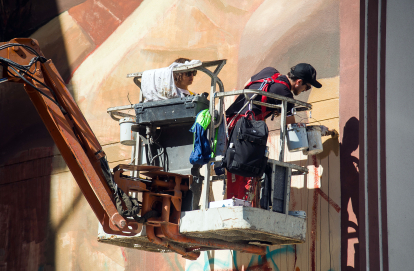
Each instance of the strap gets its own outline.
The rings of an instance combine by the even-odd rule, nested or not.
[[[161,215],[158,211],[154,210],[149,210],[145,215],[140,217],[136,215],[132,217],[139,223],[144,224],[148,221],[149,218],[156,217],[160,217]]]
[[[272,77],[265,78],[250,82],[245,86],[248,87],[255,83],[262,83],[260,90],[267,92],[268,92],[269,85],[274,84],[272,83],[277,83],[285,85],[289,90],[291,89],[290,85],[283,81],[276,79],[282,74],[278,73],[276,73],[271,76]],[[261,116],[260,117],[260,119],[265,119],[266,115],[266,108],[265,106],[261,106],[261,115],[259,115],[257,117]],[[261,102],[266,103],[268,97],[263,95],[262,94]]]
[[[243,115],[246,119],[247,118],[251,117],[251,120],[255,120],[256,118],[256,116],[254,112],[250,110],[248,111]]]
[[[266,92],[268,92],[269,85],[274,83],[274,82],[278,80],[276,78],[281,74],[279,73],[275,73],[271,78],[267,78],[267,82],[265,86],[264,86],[262,90]],[[265,106],[261,106],[261,110],[263,118],[264,120],[266,109],[266,107]],[[262,95],[261,100],[261,102],[266,103],[267,101],[267,96]]]
[[[248,171],[256,175],[260,173],[261,169],[261,168],[249,166],[249,165],[238,163],[237,161],[233,160],[231,166],[229,167],[236,169],[243,169],[243,171]]]
[[[119,214],[124,217],[134,217],[138,214],[140,210],[140,206],[138,202],[135,198],[130,197],[123,191],[119,188],[113,178],[113,176],[109,168],[109,165],[107,161],[105,155],[99,159],[101,167],[102,172],[106,181],[108,185],[114,193],[114,198],[116,207]],[[124,204],[127,209],[128,210],[124,210]]]
[[[266,146],[267,140],[256,138],[250,135],[244,134],[240,134],[240,131],[237,138],[239,140],[243,140],[248,141],[255,144],[260,145]]]
[[[219,128],[218,126],[215,130],[215,135],[213,143],[213,150],[211,154],[211,158],[214,158],[215,157],[217,144],[218,138],[218,132]]]
[[[290,85],[283,81],[275,79],[273,79],[273,82],[276,83],[282,84],[286,86],[290,91],[290,88],[291,90]],[[266,108],[265,106],[261,106],[261,108],[263,119],[266,117]],[[267,99],[268,97],[263,95],[261,100],[263,103],[267,103]],[[280,76],[280,74],[276,74],[278,75],[276,78]],[[266,88],[266,93],[268,90],[268,88]]]

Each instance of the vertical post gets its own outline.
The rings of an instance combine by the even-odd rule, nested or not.
[[[141,145],[142,147],[142,142],[138,132],[136,132],[136,145],[133,147],[135,152],[134,153],[134,165],[141,165],[142,163],[142,150]],[[139,176],[139,171],[134,171],[133,177],[137,177]]]
[[[134,163],[132,164],[137,165],[141,165],[142,163],[142,147],[141,149],[142,142],[138,132],[136,132],[136,143],[134,147]],[[144,98],[143,99],[143,95],[142,90],[141,91],[140,89],[139,101],[137,102],[142,102]],[[138,79],[138,78],[133,79],[140,88],[141,89],[141,83]],[[133,174],[134,177],[138,177],[139,175],[139,171],[134,171]]]
[[[137,147],[136,149],[136,143],[135,146],[132,146],[131,153],[131,164],[135,164],[136,151]],[[137,176],[136,173],[138,171],[132,171],[132,176]]]
[[[291,180],[291,175],[292,169],[289,167],[286,168],[285,181],[285,200],[283,213],[287,215],[289,211],[290,196]]]
[[[287,105],[287,101],[282,101],[281,115],[281,119],[280,124],[281,122],[280,133],[280,148],[279,161],[284,162],[285,141],[286,129],[286,121],[287,111],[286,113]]]
[[[211,76],[211,82],[210,101],[209,110],[211,117],[210,127],[208,132],[208,136],[209,142],[210,143],[215,140],[214,139],[215,134],[214,115],[215,95],[216,81],[214,77],[215,76]],[[202,209],[205,210],[209,208],[209,201],[210,179],[210,160],[206,166],[206,170],[204,182],[204,187],[203,191],[204,197],[204,204],[202,204]]]
[[[209,202],[210,178],[210,164],[209,162],[206,166],[206,171],[204,181],[204,186],[202,192],[204,195],[204,203],[202,204],[201,205],[202,210],[207,210],[209,207]]]
[[[272,167],[271,182],[270,200],[270,205],[272,206],[272,210],[273,208],[274,201],[273,196],[275,187],[276,175],[275,177],[276,171],[276,164],[274,163],[272,163]]]

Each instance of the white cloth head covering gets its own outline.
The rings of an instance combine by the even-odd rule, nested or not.
[[[143,71],[142,77],[141,90],[145,99],[145,102],[162,100],[181,97],[185,94],[190,95],[190,93],[186,90],[177,88],[174,82],[173,72],[173,68],[178,67],[185,65],[191,65],[201,63],[201,60],[193,60],[191,61],[187,61],[184,63],[179,63],[173,62],[169,67],[151,70]]]

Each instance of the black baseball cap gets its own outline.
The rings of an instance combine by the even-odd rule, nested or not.
[[[316,71],[310,64],[304,63],[300,63],[295,66],[291,68],[291,73],[298,78],[303,80],[307,83],[309,83],[313,86],[317,88],[321,88],[323,86],[316,79]]]

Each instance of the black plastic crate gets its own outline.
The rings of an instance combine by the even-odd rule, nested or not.
[[[148,124],[159,126],[183,123],[194,122],[198,113],[203,110],[209,108],[209,100],[203,96],[198,95],[196,96],[190,96],[179,98],[170,99],[158,101],[135,104],[134,106],[136,115],[136,122],[140,125],[150,125]]]

